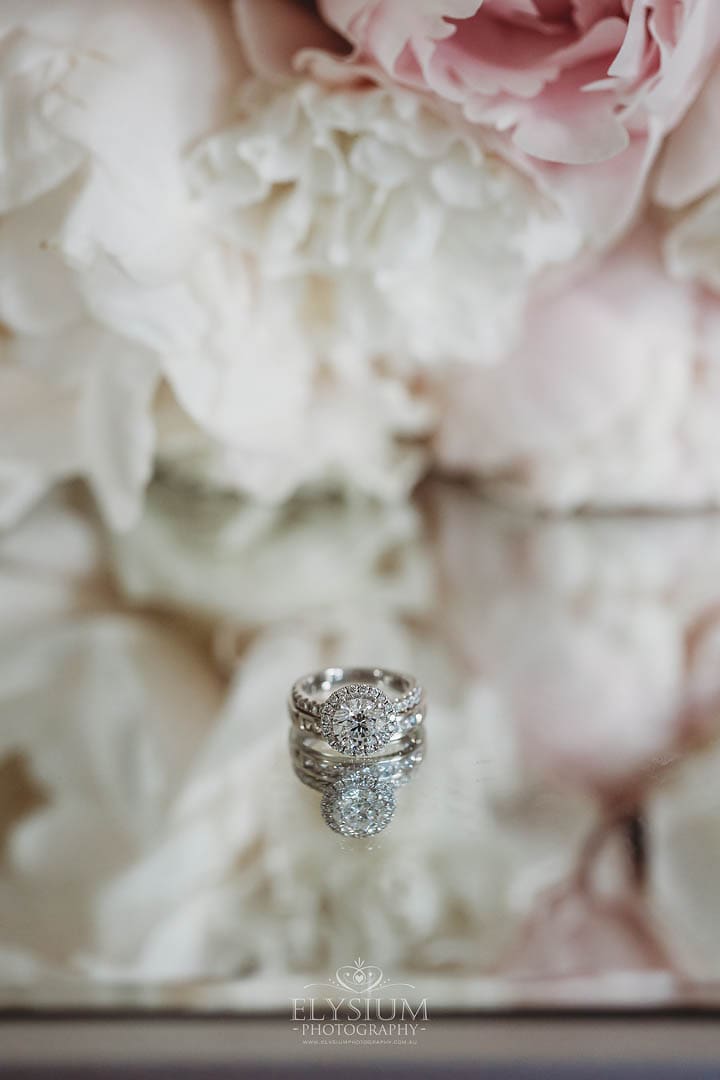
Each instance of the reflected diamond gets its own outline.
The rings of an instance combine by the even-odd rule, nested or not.
[[[322,797],[321,810],[324,819],[331,829],[343,835],[359,838],[375,835],[387,827],[395,811],[395,800],[394,787],[391,781],[374,776],[371,772],[360,771],[346,776],[326,789]]]

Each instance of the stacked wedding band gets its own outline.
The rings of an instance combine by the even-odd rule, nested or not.
[[[404,781],[412,770],[420,764],[424,755],[424,741],[421,730],[416,730],[410,739],[395,741],[393,752],[371,758],[357,759],[343,758],[336,754],[330,755],[309,747],[300,732],[293,732],[290,741],[290,754],[293,770],[306,786],[322,791],[349,776],[369,773],[378,778],[396,783]]]
[[[381,668],[327,668],[297,680],[290,691],[289,710],[292,725],[303,735],[308,746],[354,759],[374,757],[403,751],[407,743],[413,741],[425,719],[426,708],[423,690],[414,678]]]

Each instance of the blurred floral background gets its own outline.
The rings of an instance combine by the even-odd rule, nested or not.
[[[110,525],[124,530],[138,521],[148,480],[157,466],[201,483],[277,505],[298,492],[359,492],[396,502],[429,470],[466,475],[511,498],[544,507],[705,507],[720,502],[717,408],[720,354],[720,14],[715,0],[385,0],[102,0],[4,0],[0,6],[2,137],[0,144],[1,520],[10,523],[60,478],[87,479]]]
[[[273,978],[333,968],[357,956],[439,980],[438,1004],[713,1000],[718,982],[720,590],[720,494],[720,5],[700,0],[0,0],[0,997],[5,1005],[98,987],[158,986],[233,980],[233,1002],[274,1003]],[[340,838],[322,825],[318,793],[298,783],[288,760],[285,697],[300,673],[336,662],[393,666],[420,674],[431,703],[427,760],[399,794],[396,819],[372,844]]]

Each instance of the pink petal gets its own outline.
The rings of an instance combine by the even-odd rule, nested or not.
[[[708,81],[702,93],[690,110],[679,128],[670,136],[659,169],[655,186],[655,197],[660,204],[673,208],[677,208],[694,201],[720,183],[720,66],[718,66]]]
[[[550,85],[533,102],[528,104],[513,136],[515,144],[526,153],[541,160],[576,165],[587,165],[611,159],[622,153],[629,146],[630,138],[626,128],[614,110],[614,97],[607,93],[581,93],[580,86],[591,78],[591,68],[582,67],[574,69]]]

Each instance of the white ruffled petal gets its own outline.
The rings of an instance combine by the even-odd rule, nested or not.
[[[0,213],[24,205],[63,182],[78,167],[85,157],[82,147],[57,129],[55,121],[58,100],[53,93],[55,87],[68,75],[72,61],[66,50],[34,36],[17,25],[0,39]]]
[[[346,92],[299,81],[280,90],[251,81],[241,92],[239,122],[201,143],[192,158],[192,177],[198,196],[208,208],[214,230],[254,257],[262,273],[279,280],[320,276],[337,299],[325,329],[331,345],[356,321],[364,325],[355,339],[367,358],[380,353],[417,364],[452,358],[475,361],[496,355],[511,344],[532,278],[543,266],[571,258],[580,246],[580,235],[514,168],[482,153],[470,135],[437,116],[414,95],[381,89]]]

